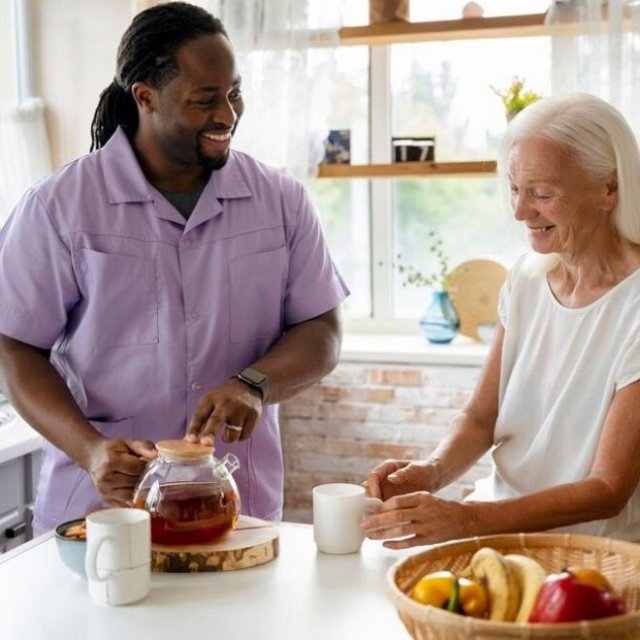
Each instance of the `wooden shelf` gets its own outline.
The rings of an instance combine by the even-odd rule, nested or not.
[[[352,27],[344,27],[339,30],[340,46],[366,45],[373,46],[415,42],[539,36],[549,35],[549,30],[545,23],[545,13],[534,14],[422,22],[394,22]],[[318,177],[338,179],[413,178],[472,176],[490,176],[496,174],[496,162],[492,160],[469,162],[411,162],[361,165],[339,164],[319,164]],[[329,40],[312,37],[312,46],[332,46]]]
[[[444,176],[475,175],[480,177],[485,176],[496,175],[496,161],[476,161],[474,162],[405,162],[385,164],[356,165],[344,164],[320,164],[318,178],[362,178],[366,179],[381,178],[421,178],[433,176],[439,177]]]
[[[455,40],[537,36],[548,35],[550,30],[544,25],[545,13],[524,15],[458,19],[454,20],[421,22],[394,22],[352,27],[344,27],[339,30],[340,45],[381,45],[439,40]]]

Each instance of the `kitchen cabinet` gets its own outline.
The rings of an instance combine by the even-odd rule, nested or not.
[[[42,437],[29,426],[22,418],[18,416],[8,403],[2,402],[0,406],[0,444],[0,555],[32,538],[32,508],[39,476],[41,463],[41,449],[44,441]]]
[[[41,462],[41,451],[38,450],[0,464],[0,486],[3,490],[0,494],[0,553],[3,553],[27,541],[32,538],[32,510]]]

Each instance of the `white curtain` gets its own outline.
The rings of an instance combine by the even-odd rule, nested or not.
[[[582,91],[597,95],[618,108],[625,116],[638,136],[640,136],[640,111],[638,107],[640,96],[640,3],[634,0],[556,0],[550,8],[547,17],[552,39],[552,88],[553,92],[566,91]]]
[[[131,15],[134,16],[141,12],[154,6],[160,3],[158,0],[130,0],[131,10]]]
[[[233,44],[242,78],[245,112],[236,134],[234,148],[248,153],[257,159],[281,169],[302,180],[315,174],[323,153],[323,142],[328,133],[328,116],[335,68],[334,61],[335,47],[338,43],[338,29],[341,11],[323,11],[325,23],[321,24],[319,15],[312,15],[308,0],[202,0],[198,2],[223,21]],[[322,41],[323,47],[309,46]]]
[[[28,188],[52,170],[49,147],[44,117],[44,105],[40,98],[30,98],[19,105],[5,104],[0,105],[0,227],[5,222],[16,203]]]

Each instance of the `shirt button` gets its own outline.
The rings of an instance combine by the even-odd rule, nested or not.
[[[192,313],[188,315],[188,319],[192,321],[197,320],[199,317],[200,316],[196,313]]]
[[[184,239],[180,241],[180,243],[183,248],[187,248],[191,246],[192,242],[189,240]]]
[[[194,382],[191,387],[193,391],[198,390],[199,390],[203,388],[203,386],[202,384],[198,382]]]

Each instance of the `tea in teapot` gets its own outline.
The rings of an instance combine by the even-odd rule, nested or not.
[[[226,454],[222,460],[217,460],[213,455],[213,447],[180,440],[167,440],[156,443],[158,457],[152,461],[143,475],[134,493],[133,506],[146,509],[151,515],[151,538],[153,543],[164,545],[185,545],[208,544],[222,538],[236,527],[240,513],[240,500],[236,484],[231,474],[239,467],[238,458],[232,454]]]

